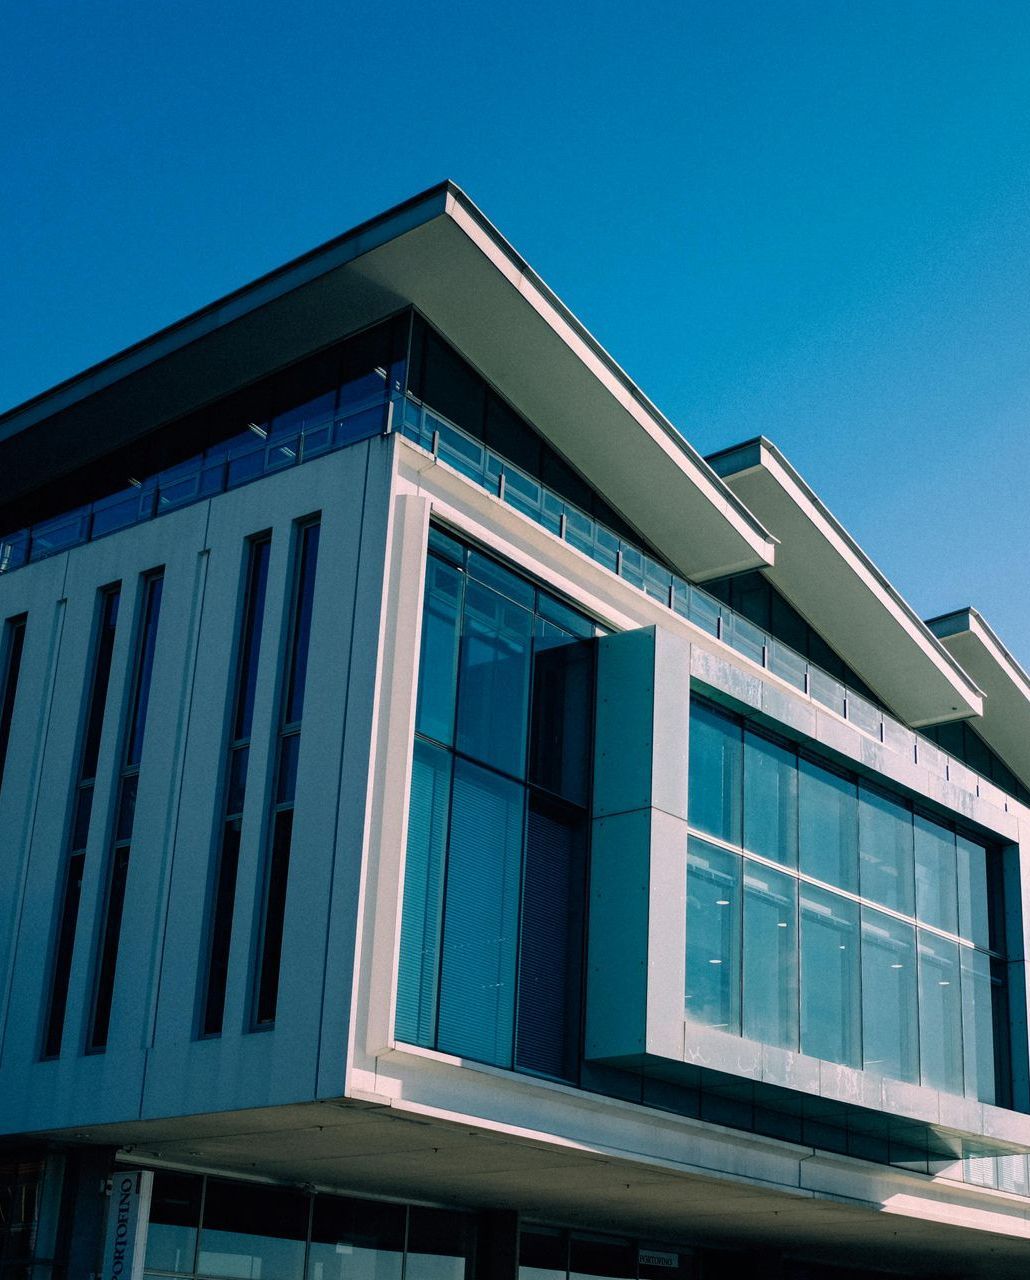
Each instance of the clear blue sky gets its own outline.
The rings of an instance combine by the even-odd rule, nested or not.
[[[772,437],[923,616],[975,603],[1027,666],[1030,654],[1030,5],[992,0],[808,0],[552,3],[245,4],[195,0],[69,4],[42,0],[6,9],[0,58],[0,408],[14,404],[445,176],[459,183],[696,446],[706,452],[760,432]]]

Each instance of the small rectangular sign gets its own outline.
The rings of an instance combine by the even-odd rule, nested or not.
[[[680,1261],[679,1253],[646,1249],[639,1249],[638,1254],[638,1264],[662,1268],[678,1269]]]
[[[153,1176],[152,1171],[116,1169],[111,1179],[111,1188],[100,1280],[142,1280]]]

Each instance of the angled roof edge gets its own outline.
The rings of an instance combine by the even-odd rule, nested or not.
[[[912,727],[983,714],[985,695],[972,676],[925,623],[774,444],[762,435],[710,455],[707,460],[781,540],[781,553],[767,575],[856,670]],[[861,629],[854,626],[857,616],[883,636],[892,629],[897,640],[907,642],[908,657],[903,670],[893,673],[901,655],[894,649],[884,663],[872,642],[863,647]],[[838,569],[842,565],[850,571],[851,584],[835,583],[835,600],[820,611],[814,563],[819,555]],[[879,625],[871,607],[874,603],[882,618]],[[882,626],[883,617],[890,619],[891,627]],[[916,653],[922,661],[911,661]],[[793,507],[793,519],[786,514]]]
[[[225,358],[230,332],[250,335],[250,368],[259,358],[259,348],[270,355],[272,317],[295,344],[279,363],[300,358],[313,306],[321,306],[321,342],[343,287],[357,288],[366,317],[392,297],[394,307],[413,303],[434,320],[433,307],[461,330],[455,341],[486,376],[504,391],[502,374],[529,403],[550,411],[550,421],[536,423],[555,445],[619,507],[623,499],[630,522],[650,507],[648,536],[685,574],[698,580],[773,562],[776,540],[464,193],[447,180],[369,220],[0,415],[0,451],[22,433],[35,442],[45,439],[54,420],[68,436],[101,427],[105,438],[143,432],[186,411],[178,402],[184,377],[205,365],[203,384],[209,403],[232,365],[241,387],[247,360]],[[514,371],[496,331],[507,325],[504,342],[533,356],[546,355],[549,368],[572,379],[564,402],[555,376],[548,405],[544,372]],[[630,418],[643,430],[640,438],[625,434]],[[482,311],[488,292],[497,309]],[[178,381],[178,391],[169,398],[170,379]],[[33,467],[42,465],[36,443]],[[673,480],[672,466],[688,485]],[[107,411],[115,403],[120,418]]]
[[[979,612],[972,606],[927,619],[927,625],[943,644],[971,673],[983,687],[986,695],[983,716],[976,721],[975,728],[992,749],[1001,757],[1026,786],[1030,786],[1030,675],[1011,653]]]

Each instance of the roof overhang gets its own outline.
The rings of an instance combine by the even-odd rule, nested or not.
[[[775,541],[458,188],[445,182],[0,417],[0,504],[87,463],[411,304],[415,305],[552,444],[685,575],[700,579],[772,563]]]
[[[709,462],[779,541],[775,564],[766,569],[766,576],[899,717],[913,727],[982,714],[984,701],[981,690],[959,662],[940,642],[770,441],[760,438],[710,456]]]
[[[988,624],[974,608],[966,608],[928,620],[927,626],[977,683],[985,694],[982,718],[976,722],[976,730],[1025,785],[1030,786],[1030,676],[1010,653]]]

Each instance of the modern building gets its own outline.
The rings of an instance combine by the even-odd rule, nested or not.
[[[1030,1266],[1030,1085],[1025,961],[1030,909],[1030,679],[974,609],[922,622],[773,445],[762,438],[701,458],[459,189],[444,183],[0,417],[0,1280],[144,1276],[273,1280],[554,1280],[596,1276],[850,1280],[877,1275],[1022,1278]]]

